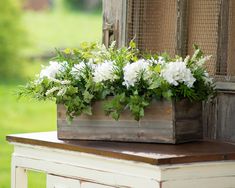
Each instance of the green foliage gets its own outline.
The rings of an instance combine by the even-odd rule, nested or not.
[[[1,12],[0,21],[0,67],[1,65],[0,72],[0,77],[4,78],[16,75],[19,70],[21,58],[20,55],[20,51],[23,46],[24,42],[24,32],[22,28],[21,21],[21,12],[20,1],[10,0],[3,0],[5,1],[0,1],[0,14]]]
[[[150,99],[148,100],[143,96],[135,95],[131,95],[133,96],[130,96],[129,106],[133,116],[134,116],[135,120],[139,121],[142,116],[143,118],[144,114],[144,108],[148,106],[150,103],[151,102]]]
[[[118,120],[120,116],[120,115],[124,110],[127,104],[128,103],[127,98],[125,95],[125,93],[120,93],[122,94],[119,94],[113,97],[113,99],[108,100],[104,106],[104,109],[107,115],[111,115],[113,119]]]
[[[62,49],[68,46],[71,47],[77,47],[80,42],[87,41],[100,41],[102,34],[102,14],[93,14],[86,12],[63,12],[63,10],[53,10],[51,11],[36,12],[32,11],[25,11],[23,15],[24,28],[27,30],[28,37],[30,43],[24,51],[24,54],[29,57],[34,56],[42,56],[49,53],[56,47]]]
[[[135,43],[131,41],[129,46],[118,49],[115,48],[115,42],[111,44],[109,48],[96,43],[83,43],[77,48],[73,49],[57,50],[57,55],[50,64],[41,71],[40,75],[20,90],[19,96],[30,95],[38,100],[55,99],[57,103],[64,104],[67,110],[67,116],[70,121],[76,116],[83,114],[92,115],[92,106],[94,102],[101,100],[107,101],[104,106],[104,111],[114,119],[118,120],[120,116],[125,110],[129,110],[135,120],[139,121],[144,115],[145,108],[150,104],[152,100],[158,100],[163,98],[169,100],[173,98],[179,100],[187,98],[192,101],[203,101],[214,94],[214,86],[203,65],[208,60],[209,56],[204,56],[200,49],[195,49],[195,53],[191,58],[188,56],[184,59],[178,56],[170,58],[168,54],[141,54],[136,47]]]
[[[75,11],[80,10],[84,10],[97,11],[101,10],[102,6],[102,0],[94,0],[96,1],[92,0],[63,0],[64,4],[67,9]],[[95,2],[92,2],[93,1]]]
[[[2,107],[0,110],[0,130],[0,144],[1,142],[0,159],[0,188],[7,188],[11,187],[10,182],[11,169],[10,171],[11,163],[11,156],[13,152],[13,146],[6,141],[6,136],[10,134],[33,132],[52,131],[56,129],[56,106],[51,102],[46,102],[40,103],[36,101],[30,100],[17,100],[14,94],[16,88],[18,83],[12,83],[7,85],[3,84],[0,84],[0,103]],[[28,187],[33,188],[42,188],[46,184],[45,180],[47,180],[42,176],[35,175],[30,173],[29,178],[29,183]],[[30,63],[29,66],[33,66]]]

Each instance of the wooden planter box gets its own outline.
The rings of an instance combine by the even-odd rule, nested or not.
[[[145,111],[145,115],[139,122],[134,120],[129,111],[123,113],[119,121],[115,121],[110,117],[105,116],[102,106],[102,102],[96,102],[93,107],[93,116],[84,115],[74,118],[72,124],[68,124],[66,120],[66,112],[65,107],[61,104],[57,106],[57,114],[58,138],[61,139],[95,140],[121,141],[130,142],[141,142],[164,143],[171,143],[171,144],[187,142],[202,139],[202,103],[191,103],[187,100],[182,100],[177,102],[173,101],[167,101],[163,100],[153,102]]]

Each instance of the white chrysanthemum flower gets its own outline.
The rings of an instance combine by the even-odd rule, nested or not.
[[[45,77],[50,78],[55,78],[56,74],[60,72],[64,72],[65,71],[67,66],[68,66],[68,63],[66,62],[62,62],[50,61],[49,63],[50,65],[41,70],[41,72],[39,76],[41,78]]]
[[[98,64],[96,65],[94,73],[93,72],[94,78],[93,76],[94,82],[98,83],[104,81],[110,80],[111,81],[115,80],[118,77],[114,74],[115,68],[115,66],[113,61],[105,61],[104,63]]]
[[[186,66],[185,62],[179,61],[175,62],[171,62],[167,64],[166,65],[162,70],[161,73],[161,75],[168,83],[173,85],[176,86],[180,83],[184,83],[185,84],[189,87],[192,87],[194,83],[196,80],[193,76],[190,69],[186,67]]]
[[[143,79],[146,80],[148,80],[150,76],[150,70],[149,72],[150,63],[147,61],[143,59],[141,59],[133,63],[129,63],[123,68],[124,72],[124,80],[123,85],[128,86],[126,87],[134,86],[136,82],[138,82],[140,80],[140,76],[143,75]]]

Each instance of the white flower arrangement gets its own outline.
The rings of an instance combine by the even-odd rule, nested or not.
[[[114,64],[116,63],[112,61],[107,61],[106,59],[103,63],[99,64],[97,64],[97,67],[96,65],[93,75],[94,73],[94,82],[98,83],[101,82],[109,80],[109,81],[113,81],[117,78],[115,74],[114,74],[116,67]]]
[[[123,83],[127,88],[133,86],[139,81],[142,76],[145,81],[147,81],[150,77],[150,63],[147,61],[143,59],[141,59],[135,62],[126,64],[124,68],[123,67],[124,75],[124,81]]]
[[[184,59],[181,57],[171,58],[166,54],[159,55],[155,54],[142,54],[136,49],[135,45],[132,41],[129,47],[124,47],[116,50],[113,43],[108,49],[101,45],[95,43],[87,44],[89,43],[82,44],[80,48],[71,50],[69,49],[59,52],[54,61],[50,61],[48,66],[43,68],[36,80],[30,82],[20,91],[20,95],[26,95],[30,94],[39,99],[56,99],[57,103],[61,103],[66,106],[68,118],[72,118],[85,113],[91,115],[93,102],[99,100],[103,100],[112,95],[113,99],[108,101],[104,108],[107,114],[112,116],[114,119],[118,119],[120,115],[125,109],[129,108],[135,119],[138,120],[144,116],[144,109],[150,104],[152,100],[162,98],[180,100],[186,98],[191,101],[200,101],[205,100],[214,94],[214,85],[203,65],[208,61],[209,56],[203,56],[201,49],[196,49],[192,57],[188,56]]]
[[[66,61],[62,62],[50,61],[49,64],[49,66],[45,67],[41,70],[40,77],[41,78],[47,77],[48,78],[55,78],[56,75],[60,72],[61,72],[65,71],[67,64],[67,62]]]
[[[193,85],[196,80],[192,74],[191,70],[190,69],[186,67],[186,63],[181,61],[177,61],[175,62],[170,62],[163,68],[161,72],[161,76],[170,84],[176,86],[177,86],[181,83],[183,83],[189,87],[189,88],[193,87]]]

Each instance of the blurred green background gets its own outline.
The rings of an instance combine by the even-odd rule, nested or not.
[[[5,141],[5,136],[9,134],[42,131],[47,131],[56,130],[56,105],[52,102],[46,102],[40,103],[35,101],[23,100],[17,101],[16,92],[18,85],[22,85],[30,78],[40,71],[41,64],[46,64],[52,56],[55,48],[76,47],[80,42],[87,41],[101,41],[102,23],[101,0],[1,0],[0,3],[0,107],[0,188],[10,188],[10,164],[13,148],[9,143]],[[46,184],[45,174],[29,172],[29,188],[44,188]]]

